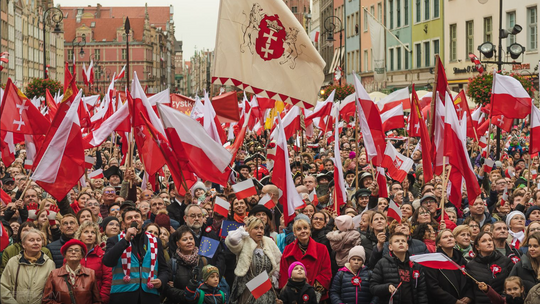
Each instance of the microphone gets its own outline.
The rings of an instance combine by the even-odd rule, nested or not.
[[[135,221],[133,221],[130,226],[130,228],[138,228],[138,223]],[[129,240],[128,239],[129,243],[133,238],[134,236],[133,234]]]

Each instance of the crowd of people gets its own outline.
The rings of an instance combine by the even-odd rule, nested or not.
[[[491,139],[489,153],[482,154],[474,141],[468,142],[469,156],[483,193],[471,202],[464,191],[460,202],[449,202],[443,174],[424,182],[422,156],[417,139],[389,139],[396,149],[413,160],[413,167],[401,183],[386,176],[386,184],[377,183],[376,169],[368,161],[362,139],[356,141],[354,129],[344,128],[339,138],[342,164],[334,164],[333,144],[319,130],[299,151],[290,145],[290,165],[295,185],[305,204],[295,212],[295,219],[285,225],[280,190],[272,182],[271,160],[266,159],[269,132],[247,135],[242,149],[237,154],[234,167],[237,182],[252,179],[257,189],[257,195],[238,199],[231,186],[199,181],[185,193],[173,183],[167,168],[151,183],[143,184],[144,168],[137,154],[132,167],[122,164],[121,148],[110,141],[86,152],[96,158],[94,169],[104,169],[104,178],[87,179],[84,187],[79,184],[62,200],[56,201],[30,179],[24,165],[26,156],[25,143],[16,144],[16,161],[7,167],[0,161],[1,188],[12,199],[1,206],[0,217],[2,225],[9,236],[9,245],[1,246],[0,287],[2,303],[348,303],[457,303],[540,303],[540,193],[539,158],[528,154],[529,133],[525,126]],[[428,268],[410,260],[411,255],[442,253],[459,266],[459,270]],[[337,210],[334,203],[334,165],[342,166],[347,195],[346,204]],[[263,295],[255,294],[248,283],[265,271],[272,285]],[[495,159],[496,141],[503,143],[503,155],[491,168],[483,166],[486,158]],[[217,197],[230,203],[227,217],[214,210]],[[402,217],[399,221],[387,215],[392,202],[400,208]],[[275,205],[271,210],[258,202],[267,194]],[[216,241],[211,255],[202,249],[208,239]],[[387,198],[380,194],[383,186],[387,188]],[[236,224],[234,230],[225,227],[230,223]]]

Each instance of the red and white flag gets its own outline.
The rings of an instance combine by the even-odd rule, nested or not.
[[[404,120],[404,116],[403,107],[400,103],[398,105],[383,112],[381,112],[381,119],[384,132],[390,131],[391,130],[405,127]]]
[[[217,31],[212,83],[223,85],[233,85],[256,95],[280,100],[304,108],[313,108],[317,100],[317,95],[324,80],[324,61],[312,43],[303,26],[283,1],[265,0],[225,0],[220,3]]]
[[[348,95],[345,99],[340,102],[339,112],[339,116],[342,120],[349,121],[350,121],[350,117],[355,115],[356,107],[356,93],[355,93]]]
[[[10,245],[9,238],[9,236],[7,232],[4,227],[3,223],[0,223],[0,252],[2,252],[6,247]]]
[[[402,213],[400,207],[392,200],[391,199],[388,207],[388,211],[387,213],[388,217],[394,218],[397,222],[401,223],[402,217]]]
[[[100,179],[104,177],[103,171],[102,169],[98,169],[88,174],[88,178],[93,179]]]
[[[377,167],[376,168],[376,181],[378,185],[379,189],[379,197],[389,198],[388,189],[387,182],[384,168],[379,166]]]
[[[234,192],[237,199],[239,200],[255,195],[257,195],[257,191],[254,184],[252,179],[248,178],[247,180],[241,182],[234,185],[232,185],[232,189]]]
[[[508,188],[509,187],[505,186],[501,199],[501,206],[503,206],[509,201],[509,197]]]
[[[115,81],[121,79],[125,76],[125,71],[126,65],[124,65],[122,69],[116,77],[114,77],[114,79]]]
[[[107,119],[96,129],[91,131],[88,135],[84,137],[84,146],[86,150],[91,148],[100,146],[113,132],[131,132],[130,113],[128,103],[121,106],[115,113]]]
[[[354,73],[354,83],[356,94],[356,106],[358,114],[359,122],[364,141],[365,149],[369,160],[374,166],[378,166],[381,164],[386,146],[386,142],[380,114],[378,108],[370,98],[366,91],[359,80],[357,75]]]
[[[12,202],[11,196],[8,194],[0,187],[0,201],[1,199],[2,206],[6,206],[8,204]]]
[[[529,153],[532,155],[536,153],[540,152],[540,111],[533,103],[532,108],[530,126],[530,140]]]
[[[297,131],[301,129],[301,121],[300,117],[302,113],[300,108],[293,106],[287,113],[283,118],[283,124],[285,135],[287,139],[295,135],[296,135]],[[275,128],[271,135],[271,139],[276,137],[277,128]]]
[[[275,204],[271,198],[269,194],[265,194],[259,201],[258,204],[262,205],[271,210],[271,209],[275,207]]]
[[[328,125],[324,123],[326,118],[331,115],[332,110],[334,103],[335,91],[334,89],[324,102],[318,102],[315,108],[311,114],[305,119],[306,128],[310,126],[314,121],[314,119],[319,118],[319,124],[315,126],[322,130],[326,130]]]
[[[313,205],[317,206],[319,202],[318,199],[316,192],[316,191],[315,187],[311,193],[310,192],[308,197],[309,199]]]
[[[507,118],[518,119],[522,119],[531,113],[532,98],[530,96],[517,79],[511,76],[507,76],[495,73],[493,75],[493,82],[491,96],[491,116],[503,115]]]
[[[409,118],[409,123],[408,128],[409,136],[417,137],[421,137],[421,147],[423,162],[422,160],[422,165],[424,176],[424,181],[427,182],[431,181],[433,178],[433,172],[431,156],[430,152],[431,150],[431,142],[428,131],[423,114],[420,107],[420,103],[416,92],[413,83],[412,91],[411,106],[411,110]]]
[[[280,116],[278,116],[278,128],[276,140],[276,154],[274,160],[274,165],[272,179],[273,184],[279,188],[283,193],[280,199],[283,207],[283,212],[285,225],[287,225],[295,218],[295,210],[305,204],[304,203],[294,184],[290,167],[289,157],[287,141]]]
[[[224,173],[231,162],[232,156],[223,146],[215,141],[207,134],[202,126],[195,120],[177,110],[162,104],[158,103],[157,106],[168,139],[174,152],[179,160],[186,160],[188,168],[203,180],[208,180],[219,183],[222,181],[215,179]]]
[[[215,212],[225,217],[228,217],[229,214],[230,204],[229,202],[218,196],[217,196],[215,200],[214,208],[214,212]]]
[[[466,145],[466,119],[462,120],[461,125],[458,119],[455,109],[452,103],[448,102],[445,106],[445,130],[444,134],[445,138],[444,155],[448,157],[448,162],[451,166],[459,171],[465,180],[469,201],[473,202],[480,193],[480,188],[471,164]]]
[[[401,104],[403,110],[410,110],[411,108],[408,86],[404,88],[396,91],[395,91],[390,94],[379,101],[377,105],[381,113],[383,113]]]
[[[269,292],[272,287],[272,285],[269,277],[267,272],[263,270],[263,272],[253,278],[253,279],[246,283],[246,285],[256,300],[266,293]]]
[[[457,270],[462,270],[459,265],[454,262],[448,257],[442,253],[438,252],[434,253],[422,254],[410,256],[410,261],[417,263],[425,267],[438,269]]]
[[[485,158],[483,168],[484,172],[489,173],[491,172],[495,163],[495,161],[489,158]]]
[[[86,85],[90,85],[93,84],[94,80],[93,59],[91,62],[87,70],[84,62],[83,64],[82,70],[83,80]]]
[[[81,177],[84,173],[85,156],[82,141],[81,129],[77,112],[82,94],[82,89],[77,95],[73,103],[64,117],[57,129],[51,128],[46,136],[44,145],[37,156],[34,163],[37,165],[31,178],[47,192],[57,200],[62,200],[67,194],[78,182]]]
[[[388,169],[388,173],[391,178],[400,182],[400,183],[404,180],[414,164],[413,160],[399,153],[389,141],[387,144],[384,154],[384,158],[382,164],[382,166]]]
[[[340,214],[340,210],[341,206],[347,204],[347,195],[344,178],[341,158],[340,153],[340,144],[339,137],[340,139],[340,134],[338,130],[338,120],[336,119],[334,134],[334,184],[334,210],[338,216]]]
[[[212,138],[217,142],[222,144],[226,142],[226,137],[225,133],[217,116],[211,101],[210,100],[206,91],[204,97],[203,115],[204,117],[203,125],[205,130],[210,136]]]

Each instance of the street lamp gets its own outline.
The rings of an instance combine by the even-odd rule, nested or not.
[[[73,64],[75,64],[75,47],[80,47],[79,55],[81,59],[84,57],[85,53],[83,48],[86,44],[86,38],[85,34],[80,35],[82,36],[76,36],[72,41],[72,48],[73,60]],[[77,42],[76,43],[77,38],[81,38],[81,40]]]
[[[339,67],[342,71],[342,58],[341,54],[342,50],[342,44],[343,26],[342,21],[339,17],[332,15],[325,19],[324,24],[325,29],[328,33],[327,38],[327,42],[329,46],[333,45],[334,41],[335,41],[334,37],[335,29],[339,28],[340,49],[339,50]],[[339,80],[339,84],[341,87],[342,80],[342,76],[340,76]],[[336,23],[337,20],[337,25]]]
[[[53,33],[56,34],[63,33],[63,32],[59,25],[62,21],[64,17],[62,12],[59,8],[51,7],[44,11],[42,20],[43,22],[43,63],[44,79],[48,78],[47,72],[46,47],[46,26],[54,27]]]
[[[501,72],[503,64],[515,64],[515,62],[504,62],[502,55],[503,49],[502,44],[502,40],[508,37],[509,34],[516,35],[522,31],[522,27],[518,24],[514,25],[512,29],[504,29],[502,20],[503,14],[503,0],[499,0],[499,26],[498,49],[496,52],[496,61],[482,61],[485,63],[492,63],[497,64],[497,70]],[[507,48],[507,52],[513,60],[518,59],[525,51],[526,48],[517,43],[513,43]],[[493,57],[495,50],[495,46],[490,42],[485,42],[478,47],[478,50],[487,58]],[[500,141],[501,140],[497,140],[496,151],[496,158],[499,159],[501,150]],[[500,129],[498,126],[496,138],[500,139],[501,133]],[[478,0],[479,3],[484,4],[488,2],[488,0]]]

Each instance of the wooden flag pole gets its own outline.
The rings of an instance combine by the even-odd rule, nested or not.
[[[356,143],[355,152],[355,191],[358,191],[358,184],[359,180],[358,175],[358,170],[359,164],[358,166],[359,152],[359,147],[358,122],[358,113],[356,110],[355,117],[355,145]],[[337,120],[336,123],[338,123]]]
[[[448,184],[449,176],[451,171],[451,167],[449,164],[448,169],[448,173],[447,175],[446,168],[446,163],[447,157],[443,155],[443,195],[441,196],[441,200],[439,208],[441,209],[441,213],[440,222],[441,224],[444,220],[445,206],[446,200],[446,196],[447,196],[444,192],[446,191]]]
[[[490,116],[489,121],[488,129],[487,146],[487,151],[486,158],[489,158],[490,154],[490,144],[491,128],[492,124],[491,123],[492,121]]]

